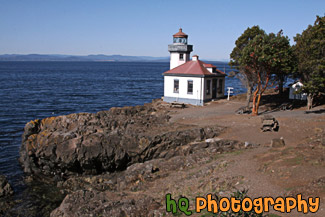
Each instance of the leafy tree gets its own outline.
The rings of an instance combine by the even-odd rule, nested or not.
[[[247,89],[247,91],[246,106],[249,107],[250,99],[251,99],[252,91],[257,79],[255,75],[257,75],[250,69],[252,68],[245,66],[247,65],[241,65],[239,61],[242,56],[242,52],[244,48],[248,45],[248,43],[252,40],[258,35],[265,35],[265,31],[259,28],[261,27],[258,26],[254,26],[246,29],[240,37],[236,40],[235,45],[236,45],[230,55],[231,60],[229,64],[231,66],[235,68],[239,71],[239,74],[237,75],[244,84]]]
[[[256,85],[253,96],[253,107],[252,111],[253,115],[258,115],[258,111],[261,98],[266,89],[274,84],[276,77],[275,75],[279,74],[283,72],[288,73],[292,68],[292,62],[293,62],[291,46],[290,46],[288,38],[283,36],[281,31],[277,34],[271,33],[267,35],[258,35],[246,45],[241,54],[242,54],[238,61],[241,66],[244,66],[250,70],[254,75],[257,78]]]
[[[294,39],[296,43],[295,48],[295,53],[297,57],[298,63],[298,75],[301,79],[303,85],[302,91],[308,93],[307,100],[307,108],[308,110],[312,108],[313,102],[314,97],[321,93],[325,93],[325,72],[324,74],[325,66],[325,17],[317,16],[316,20],[313,26],[309,25],[307,29],[302,32],[302,34],[297,34]]]
[[[290,46],[289,39],[287,36],[283,36],[283,32],[282,30],[277,34],[278,46],[281,48],[277,54],[278,62],[278,64],[274,65],[273,69],[273,73],[276,77],[277,82],[279,86],[279,94],[283,94],[283,86],[288,76],[292,75],[296,70],[297,66],[297,63],[294,54],[294,50],[292,46]]]

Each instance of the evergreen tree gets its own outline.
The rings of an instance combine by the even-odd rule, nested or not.
[[[281,30],[277,35],[276,39],[277,41],[277,46],[279,49],[279,53],[275,54],[274,58],[277,58],[277,64],[274,65],[273,69],[273,73],[276,77],[277,85],[278,83],[279,94],[283,94],[283,87],[285,82],[288,77],[294,75],[292,74],[296,72],[297,67],[297,63],[294,54],[294,50],[292,46],[290,46],[289,39],[288,37],[283,35],[283,31]]]
[[[295,48],[295,52],[298,62],[298,70],[297,74],[301,79],[303,85],[302,91],[308,94],[307,99],[307,110],[311,109],[313,105],[313,101],[314,97],[321,93],[325,93],[325,33],[325,17],[317,16],[316,20],[313,26],[309,25],[307,29],[302,32],[302,34],[297,34],[294,39],[296,43]]]

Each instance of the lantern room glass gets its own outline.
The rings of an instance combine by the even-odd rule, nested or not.
[[[175,37],[173,39],[173,43],[178,43],[187,44],[187,38],[183,38]]]

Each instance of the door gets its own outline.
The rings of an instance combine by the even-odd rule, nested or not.
[[[215,99],[216,98],[217,88],[217,79],[213,79],[212,82],[212,98]]]

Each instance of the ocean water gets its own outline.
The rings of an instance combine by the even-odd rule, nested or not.
[[[162,72],[169,70],[169,63],[135,62],[0,62],[0,174],[5,174],[15,189],[19,191],[23,187],[22,177],[23,173],[18,162],[19,152],[24,125],[31,120],[40,119],[51,116],[55,116],[81,112],[96,112],[114,107],[139,105],[150,102],[154,99],[159,98],[163,95],[163,79]],[[234,93],[236,94],[245,92],[238,79],[234,78],[226,78],[226,87],[229,86],[235,87]],[[226,69],[226,73],[232,70],[225,64],[216,64],[220,70]]]

